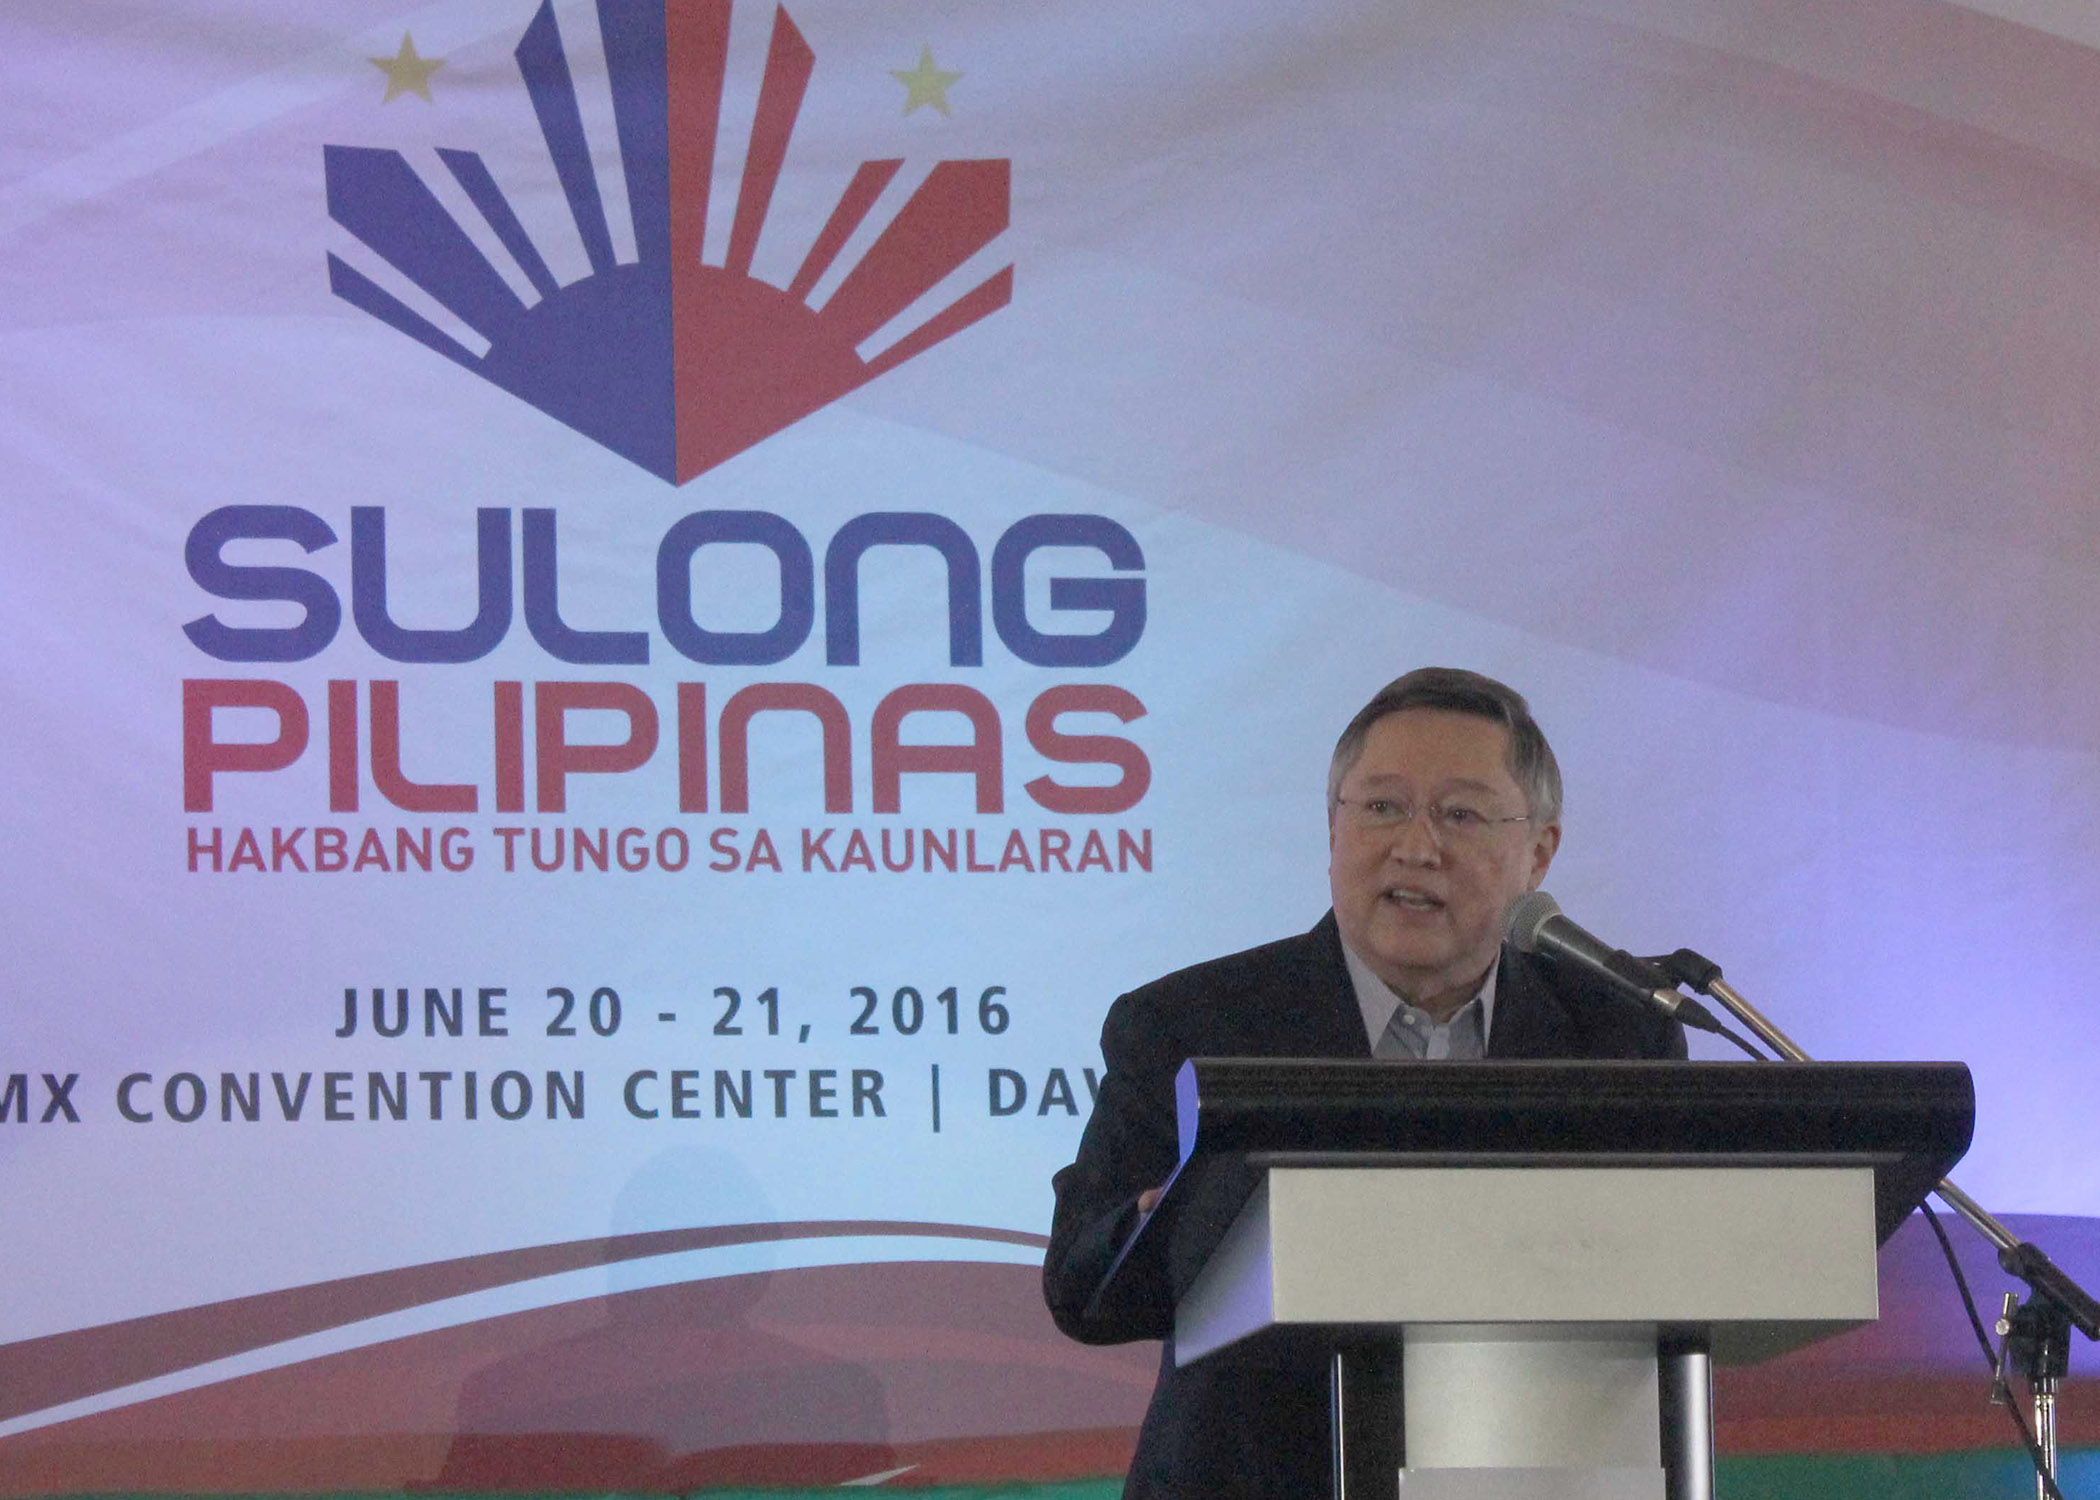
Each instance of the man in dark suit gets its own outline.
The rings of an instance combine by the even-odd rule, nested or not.
[[[1164,1285],[1139,1315],[1090,1320],[1085,1305],[1178,1160],[1173,1078],[1189,1056],[1460,1058],[1682,1058],[1686,1044],[1679,1025],[1501,944],[1508,907],[1543,880],[1560,840],[1561,778],[1551,750],[1519,693],[1476,673],[1428,667],[1393,681],[1357,713],[1336,744],[1327,789],[1332,909],[1310,932],[1183,970],[1119,998],[1101,1035],[1106,1071],[1075,1162],[1057,1173],[1055,1221],[1045,1268],[1045,1298],[1061,1330],[1085,1342],[1165,1339],[1160,1374],[1126,1486],[1126,1500],[1237,1496],[1300,1500],[1329,1491],[1328,1369],[1313,1356],[1225,1350],[1185,1369],[1175,1368],[1171,1306]]]

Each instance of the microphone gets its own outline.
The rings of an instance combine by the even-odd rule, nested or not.
[[[1608,945],[1564,915],[1556,900],[1543,890],[1533,890],[1513,904],[1506,919],[1505,934],[1511,945],[1521,952],[1573,966],[1605,982],[1617,995],[1658,1010],[1694,1028],[1721,1033],[1721,1025],[1700,1003],[1680,993],[1663,972],[1623,950]]]

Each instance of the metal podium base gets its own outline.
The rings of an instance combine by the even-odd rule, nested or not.
[[[1659,1374],[1654,1329],[1536,1325],[1420,1325],[1403,1330],[1404,1454],[1408,1470],[1476,1468],[1648,1469],[1661,1476]]]
[[[1664,1500],[1665,1490],[1659,1469],[1538,1468],[1449,1468],[1445,1469],[1401,1469],[1398,1478],[1398,1500]]]
[[[1653,1328],[1532,1325],[1409,1325],[1397,1339],[1358,1341],[1334,1355],[1335,1500],[1629,1500],[1713,1500],[1710,1357],[1703,1348],[1667,1345],[1659,1353]]]

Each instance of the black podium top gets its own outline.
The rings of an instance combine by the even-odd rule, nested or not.
[[[1957,1063],[1705,1063],[1589,1060],[1422,1062],[1195,1058],[1184,1064],[1177,1079],[1181,1160],[1154,1213],[1133,1233],[1092,1301],[1094,1314],[1157,1298],[1162,1285],[1177,1302],[1239,1213],[1265,1169],[1279,1166],[1866,1166],[1874,1172],[1878,1241],[1884,1241],[1967,1151],[1973,1128],[1974,1090],[1967,1067]]]

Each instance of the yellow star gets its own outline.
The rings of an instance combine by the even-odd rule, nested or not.
[[[390,58],[373,57],[367,60],[387,75],[387,87],[382,103],[386,103],[405,93],[414,93],[427,102],[434,102],[429,81],[433,72],[444,64],[439,58],[426,59],[418,55],[409,34],[405,31],[397,54]]]
[[[946,95],[948,88],[965,76],[958,72],[948,72],[937,69],[929,46],[922,44],[922,52],[916,68],[909,70],[890,70],[893,77],[906,86],[908,92],[903,112],[907,116],[922,105],[932,105],[946,117],[950,113]]]

